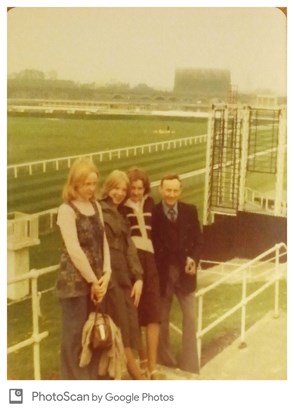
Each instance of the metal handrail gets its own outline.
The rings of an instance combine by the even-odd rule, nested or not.
[[[54,271],[58,269],[59,265],[52,266],[40,269],[34,269],[24,274],[17,276],[13,279],[7,282],[8,285],[26,280],[30,280],[31,284],[31,288],[32,312],[32,323],[33,329],[31,337],[11,346],[7,348],[7,353],[10,354],[28,346],[33,345],[33,356],[34,378],[36,380],[41,380],[40,353],[40,342],[44,339],[49,336],[49,331],[40,332],[39,327],[39,307],[38,286],[37,282],[39,277],[43,275]]]
[[[274,317],[278,317],[279,313],[279,281],[282,277],[279,273],[280,258],[285,255],[287,251],[287,247],[285,243],[279,243],[256,257],[240,266],[205,288],[201,288],[195,295],[195,298],[198,299],[198,329],[196,334],[197,340],[199,364],[201,367],[202,338],[211,330],[237,311],[237,310],[241,309],[241,339],[240,347],[246,347],[245,338],[246,312],[246,305],[249,302],[273,284],[275,285],[274,310]],[[238,273],[242,273],[242,298],[237,304],[222,315],[209,324],[204,329],[202,324],[203,318],[203,304],[204,296],[210,291],[221,285]],[[259,264],[265,257],[273,253],[275,253],[275,257],[262,262],[264,263],[271,262],[274,258],[275,267],[269,271],[275,272],[273,278],[264,283],[262,286],[249,295],[247,295],[247,269],[251,269],[255,263]],[[181,329],[172,323],[170,323],[171,328],[180,334],[182,333]],[[280,253],[281,249],[285,249],[285,253]],[[262,273],[263,275],[270,270],[267,270]]]
[[[261,254],[255,258],[239,267],[212,284],[205,288],[200,289],[194,296],[199,299],[198,304],[198,330],[197,334],[199,365],[201,357],[201,345],[203,336],[220,323],[238,310],[242,309],[241,324],[241,344],[245,344],[245,334],[246,304],[271,285],[275,283],[275,297],[274,314],[278,317],[279,303],[278,299],[279,285],[279,281],[281,277],[278,273],[280,257],[286,253],[279,253],[282,248],[287,249],[286,243],[279,243],[267,251]],[[40,342],[49,335],[49,331],[39,332],[39,295],[37,283],[40,276],[56,271],[60,265],[53,265],[45,268],[31,270],[25,274],[19,275],[7,282],[8,285],[25,280],[29,279],[31,283],[32,315],[33,323],[33,331],[31,337],[9,347],[6,353],[10,354],[18,350],[28,346],[33,345],[33,349],[34,379],[38,380],[41,379],[40,357]],[[212,322],[204,328],[202,328],[203,310],[203,299],[206,294],[240,272],[243,273],[242,286],[242,298],[240,302],[220,317]],[[275,252],[275,276],[250,295],[246,296],[246,291],[247,281],[246,270],[265,257]],[[181,329],[171,323],[171,327],[179,333],[181,333]]]

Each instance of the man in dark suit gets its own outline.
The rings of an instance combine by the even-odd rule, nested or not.
[[[197,321],[196,316],[196,303],[195,294],[197,282],[197,265],[200,258],[200,249],[202,241],[202,234],[196,206],[178,201],[181,194],[181,182],[178,175],[168,175],[161,179],[160,190],[162,201],[154,207],[152,218],[152,238],[154,246],[155,257],[160,279],[162,314],[162,319],[158,351],[158,362],[164,365],[174,367],[178,366],[182,369],[199,374],[199,366],[197,349],[196,328]],[[174,295],[176,295],[182,311],[182,351],[177,361],[170,344],[169,327],[170,311]]]

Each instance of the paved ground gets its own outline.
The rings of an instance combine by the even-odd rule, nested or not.
[[[238,339],[205,365],[201,370],[200,375],[194,375],[175,369],[162,368],[169,380],[263,380],[287,380],[287,317],[285,313],[281,312],[279,318],[274,319],[271,312],[246,331],[246,340],[247,346],[241,350],[239,347],[240,340]]]

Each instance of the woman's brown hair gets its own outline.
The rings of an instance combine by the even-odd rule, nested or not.
[[[137,167],[133,167],[128,170],[127,174],[131,183],[138,180],[141,180],[143,184],[144,188],[144,194],[149,194],[151,190],[150,185],[150,181],[148,176],[146,172],[143,170]]]

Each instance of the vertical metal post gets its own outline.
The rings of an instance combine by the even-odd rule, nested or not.
[[[279,253],[280,255],[279,247],[280,246],[276,245],[275,256],[275,275],[276,279],[275,284],[275,293],[274,312],[274,318],[278,318],[279,316],[279,280],[278,275],[279,277],[279,262],[280,258]]]
[[[221,149],[222,149],[222,163],[223,164],[219,165],[220,169],[221,181],[221,185],[220,189],[221,195],[220,205],[223,205],[225,208],[227,199],[226,198],[228,194],[227,191],[228,188],[226,187],[227,183],[227,176],[230,172],[231,166],[227,164],[228,160],[228,137],[229,129],[228,131],[229,125],[229,111],[227,107],[224,109],[223,116],[224,125],[223,130],[223,145]]]
[[[198,312],[197,331],[197,342],[198,356],[199,368],[201,368],[201,362],[202,342],[202,333],[201,335],[202,330],[202,326],[203,308],[203,295],[201,295],[199,296],[198,305]]]
[[[215,111],[216,110],[212,109],[209,114],[208,119],[208,130],[206,146],[206,161],[205,180],[204,197],[203,220],[203,225],[207,225],[211,223],[210,203],[211,191],[211,157],[212,137],[214,122]]]
[[[241,341],[239,347],[241,349],[247,346],[245,340],[246,319],[246,307],[247,301],[246,303],[247,285],[247,270],[244,270],[242,275],[242,299],[241,318]]]
[[[240,175],[240,179],[239,202],[239,210],[244,210],[245,204],[245,194],[246,174],[248,158],[248,151],[249,129],[249,109],[248,107],[243,109],[243,124],[241,138],[241,156]]]
[[[277,171],[276,178],[275,197],[275,201],[274,216],[282,216],[282,205],[283,187],[284,171],[285,157],[286,135],[286,113],[285,109],[281,109],[279,116],[279,126],[277,154]]]
[[[34,380],[41,380],[40,365],[40,358],[39,333],[39,323],[38,316],[39,318],[38,301],[38,291],[37,286],[38,278],[38,274],[37,270],[32,270],[31,273],[32,276],[31,281],[32,306],[32,310],[33,332],[33,337],[34,341],[33,348],[34,370]]]

